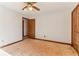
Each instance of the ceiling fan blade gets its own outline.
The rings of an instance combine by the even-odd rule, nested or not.
[[[28,7],[26,6],[21,10],[23,10]]]
[[[36,2],[27,2],[27,4],[34,4],[38,2]]]
[[[39,11],[41,10],[35,6],[31,6],[34,8]]]

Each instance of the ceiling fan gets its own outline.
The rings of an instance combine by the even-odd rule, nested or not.
[[[26,6],[21,9],[23,10],[27,9],[31,10],[36,9],[34,10],[40,11],[40,9],[34,5],[36,4],[34,3],[38,3],[36,2],[23,2],[26,3]]]

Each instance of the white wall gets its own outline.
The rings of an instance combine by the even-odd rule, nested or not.
[[[0,7],[0,46],[1,46],[11,43],[21,40],[22,40],[22,15],[16,12],[1,6]]]
[[[27,14],[25,10],[24,14],[25,12],[25,16],[23,17],[27,16],[27,18],[31,17],[35,17],[36,19],[36,34],[35,32],[36,38],[37,38],[49,40],[63,42],[67,43],[71,43],[71,18],[70,20],[71,16],[71,9],[73,9],[69,7],[70,9],[64,8],[63,7],[64,11],[60,11],[63,9],[59,8],[58,11],[55,7],[56,10],[54,10],[54,7],[52,7],[53,9],[52,8],[50,12],[50,9],[48,12],[44,10],[46,10],[50,8],[44,9],[48,6],[40,5],[44,8],[39,8],[42,9],[38,12],[35,12],[31,14],[28,12]],[[22,27],[21,23],[22,25],[21,18],[22,20],[22,16],[21,14],[11,10],[4,7],[1,7],[0,5],[0,46],[1,46],[11,43],[21,40],[22,40]],[[13,8],[12,5],[11,7]],[[46,37],[43,36],[45,35]],[[46,12],[43,12],[44,11]]]
[[[38,38],[48,40],[62,42],[67,43],[71,43],[71,15],[70,11],[64,11],[66,12],[63,11],[59,12],[53,12],[49,13],[51,12],[39,15],[37,15],[36,20],[36,38]],[[47,37],[44,37],[45,36]]]
[[[24,19],[24,36],[28,35],[27,34],[27,21],[28,20]]]

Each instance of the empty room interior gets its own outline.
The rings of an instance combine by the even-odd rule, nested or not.
[[[79,54],[79,15],[78,17],[79,9],[79,4],[76,2],[0,2],[0,55],[7,56],[78,56]]]

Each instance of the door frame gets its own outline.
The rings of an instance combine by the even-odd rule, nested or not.
[[[29,18],[22,17],[22,39],[24,39],[24,19],[28,19]]]
[[[22,17],[22,41],[24,38],[24,19],[23,21],[24,17]]]

